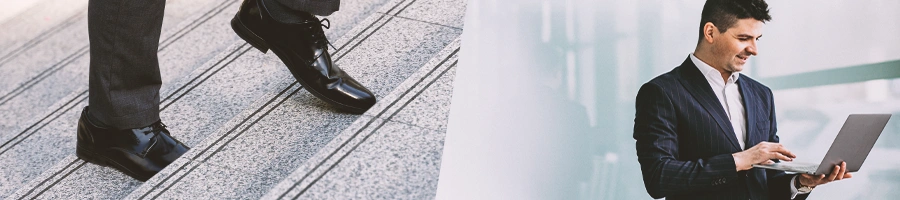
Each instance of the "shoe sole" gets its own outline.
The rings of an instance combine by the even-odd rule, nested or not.
[[[117,170],[133,178],[143,182],[147,181],[147,180],[153,176],[141,176],[109,158],[81,144],[77,144],[76,152],[76,156],[81,159],[87,162],[102,166],[109,167]]]
[[[238,36],[244,40],[249,44],[255,48],[259,50],[265,54],[268,50],[267,46],[262,38],[251,31],[251,30],[236,17],[231,20],[231,24],[232,28]]]
[[[237,35],[244,40],[249,44],[255,48],[259,50],[265,54],[270,49],[265,41],[259,36],[253,32],[243,23],[236,17],[231,20],[231,24],[232,28]],[[361,114],[368,110],[368,108],[364,109],[350,106],[338,102],[326,97],[318,92],[314,90],[307,89],[309,92],[318,98],[329,103],[334,106],[347,111],[358,114]],[[295,78],[303,87],[310,88],[308,84],[300,78],[294,76]],[[276,54],[283,63],[286,59],[276,51],[272,51]],[[283,64],[288,65],[288,62]]]

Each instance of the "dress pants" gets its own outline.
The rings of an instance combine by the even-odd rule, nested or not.
[[[159,90],[162,84],[157,54],[165,4],[165,0],[90,0],[88,8],[88,25],[90,45],[89,102],[89,115],[94,122],[109,128],[127,129],[147,126],[159,120],[160,97]],[[338,10],[339,0],[263,0],[267,7],[271,9],[273,18],[282,22],[290,22],[296,17],[295,12],[302,11],[317,15],[329,15]]]
[[[287,10],[301,11],[310,13],[310,14],[322,16],[327,16],[331,14],[339,9],[340,0],[264,0],[267,6],[276,1]],[[277,20],[280,18],[276,18]]]

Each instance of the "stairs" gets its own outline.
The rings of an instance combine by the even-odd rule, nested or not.
[[[0,24],[0,48],[0,115],[5,116],[0,122],[0,197],[11,199],[140,199],[237,198],[241,199],[274,198],[335,199],[382,198],[433,198],[436,188],[454,74],[465,5],[464,0],[345,0],[340,10],[328,18],[334,25],[325,32],[336,48],[332,52],[335,63],[376,94],[380,101],[362,116],[338,111],[312,96],[298,84],[274,54],[264,54],[252,48],[232,32],[228,23],[240,4],[240,0],[171,0],[167,2],[159,53],[163,81],[161,117],[174,136],[193,149],[147,182],[136,181],[112,169],[87,163],[74,156],[75,129],[80,109],[87,104],[87,55],[86,1],[41,0],[36,6]],[[61,3],[63,11],[47,13],[30,12]],[[46,23],[23,23],[42,19],[42,14],[54,16]]]

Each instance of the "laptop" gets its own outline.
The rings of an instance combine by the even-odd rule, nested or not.
[[[891,114],[850,114],[821,163],[817,164],[796,162],[781,162],[767,165],[761,164],[751,165],[754,167],[810,174],[814,175],[829,174],[834,168],[834,166],[839,164],[844,160],[848,172],[857,172],[867,157],[891,116]]]

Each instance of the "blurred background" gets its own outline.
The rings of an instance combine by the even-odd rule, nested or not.
[[[460,63],[457,74],[437,198],[499,197],[597,199],[650,199],[644,188],[632,136],[635,95],[642,84],[680,64],[695,49],[703,1],[670,0],[615,1],[607,0],[474,0],[468,3]],[[829,184],[815,190],[809,199],[896,199],[900,194],[900,109],[900,25],[900,1],[887,0],[835,1],[768,1],[773,19],[765,25],[757,57],[751,58],[743,73],[769,86],[774,91],[779,133],[783,144],[799,156],[798,161],[819,163],[849,114],[858,113],[890,113],[894,115],[860,171],[851,179]]]
[[[24,10],[34,5],[40,1],[38,0],[0,0],[0,3],[2,3],[4,12],[0,12],[0,22],[4,21],[15,16],[15,14],[19,13]]]

